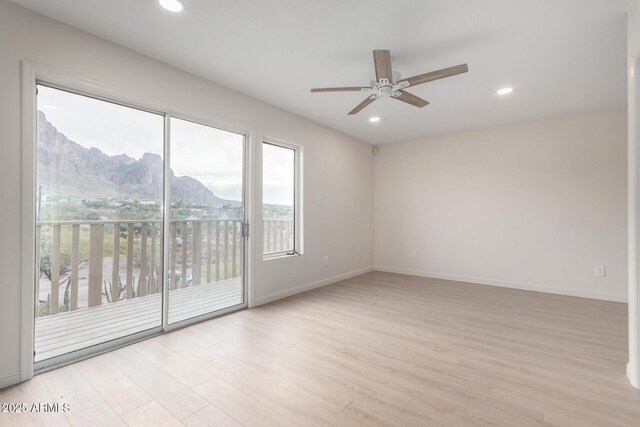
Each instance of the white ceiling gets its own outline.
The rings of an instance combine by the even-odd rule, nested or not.
[[[629,0],[268,0],[183,0],[185,11],[175,15],[161,9],[155,0],[13,0],[14,2],[167,63],[374,144],[380,144],[432,135],[626,105],[626,12]],[[367,85],[373,73],[372,49],[391,49],[394,70],[406,77],[467,62],[469,73],[411,88],[411,92],[432,102],[422,110],[391,99],[378,100],[354,117],[346,114],[366,96],[360,92],[309,94],[311,87]],[[498,98],[494,91],[503,86],[515,87],[512,95]],[[382,117],[380,122],[372,125],[367,119],[373,114]]]

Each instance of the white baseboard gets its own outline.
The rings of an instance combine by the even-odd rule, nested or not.
[[[344,280],[363,274],[373,271],[375,267],[367,267],[362,269],[356,270],[309,283],[296,286],[292,288],[270,294],[255,299],[253,307],[255,307],[284,298],[303,292],[324,286]]]
[[[600,292],[586,291],[554,287],[548,287],[512,282],[508,282],[496,280],[470,277],[406,269],[383,266],[376,266],[373,270],[378,271],[402,274],[439,279],[449,280],[484,285],[503,287],[524,290],[571,296],[617,302],[627,303],[627,296],[623,295]]]
[[[626,367],[626,373],[631,385],[638,389],[640,389],[640,380],[636,374],[631,363],[632,362],[627,362]]]
[[[20,373],[18,372],[10,372],[12,373],[7,373],[0,375],[0,389],[16,384],[20,382]]]

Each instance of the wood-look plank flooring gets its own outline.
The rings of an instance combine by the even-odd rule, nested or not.
[[[167,334],[40,375],[25,383],[0,391],[0,403],[62,402],[71,405],[68,413],[0,414],[0,425],[87,426],[305,426],[324,425],[347,426],[640,426],[640,391],[631,387],[624,373],[627,359],[627,305],[615,303],[385,273],[373,272],[250,310],[245,310]]]

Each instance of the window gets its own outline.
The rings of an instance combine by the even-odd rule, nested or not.
[[[295,255],[301,253],[300,224],[299,193],[300,148],[284,143],[263,142],[263,252],[266,258],[285,255]]]

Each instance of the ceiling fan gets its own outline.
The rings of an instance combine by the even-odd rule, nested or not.
[[[374,92],[347,114],[351,115],[356,114],[362,110],[377,99],[390,97],[417,107],[421,108],[429,104],[429,102],[404,90],[404,89],[432,81],[468,72],[468,68],[467,64],[463,64],[406,78],[400,79],[399,73],[392,71],[390,50],[374,50],[373,55],[375,70],[375,81],[371,81],[371,86],[319,88],[310,89],[312,93],[323,92],[342,92],[351,91]]]

